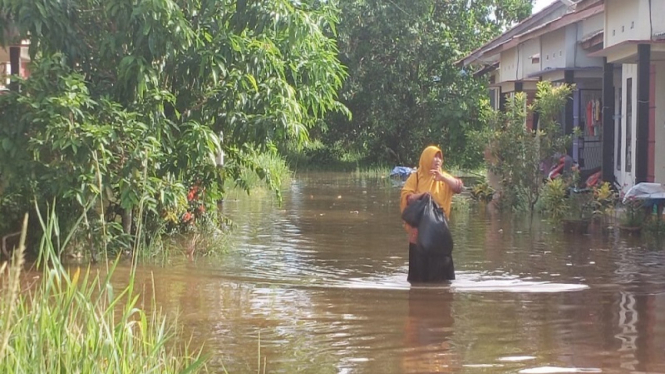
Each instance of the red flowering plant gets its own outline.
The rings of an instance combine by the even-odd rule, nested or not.
[[[206,212],[205,203],[205,194],[206,192],[205,187],[202,187],[200,182],[195,182],[190,188],[187,194],[187,206],[186,210],[181,217],[181,223],[186,226],[195,226],[196,222],[202,218],[203,218]]]
[[[202,223],[210,223],[208,211],[206,208],[206,200],[215,200],[214,194],[210,195],[205,187],[199,182],[191,183],[189,188],[180,185],[178,196],[163,193],[173,197],[172,199],[165,199],[162,214],[162,218],[167,225],[167,231],[172,233],[179,232],[183,233],[198,230]]]

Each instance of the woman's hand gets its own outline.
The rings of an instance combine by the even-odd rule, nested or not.
[[[440,169],[430,169],[430,173],[436,181],[440,181],[446,183],[450,186],[454,193],[460,193],[463,189],[463,184],[460,179],[445,175]]]
[[[440,169],[432,169],[431,168],[430,173],[434,178],[437,181],[445,181],[445,177],[441,171]]]
[[[408,235],[410,244],[411,243],[416,244],[417,242],[418,234],[418,230],[417,228],[411,227],[409,225]]]
[[[418,200],[422,197],[431,193],[427,192],[424,192],[422,193],[416,193],[412,194],[407,197],[407,203],[409,204],[416,200]]]

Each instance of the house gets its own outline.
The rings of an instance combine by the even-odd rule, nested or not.
[[[29,70],[28,66],[30,61],[30,57],[28,51],[28,46],[27,41],[19,45],[11,46],[4,48],[0,46],[0,93],[9,89],[9,75],[14,74],[23,77],[29,77]]]
[[[566,13],[567,9],[562,2],[555,2],[542,11],[527,18],[503,34],[477,49],[458,62],[460,66],[480,66],[475,75],[488,75],[490,83],[489,97],[491,106],[496,109],[502,109],[508,97],[512,96],[516,92],[526,92],[528,104],[535,98],[536,85],[537,79],[524,79],[524,73],[531,74],[530,65],[524,65],[524,57],[525,51],[521,50],[522,54],[518,54],[515,48],[509,49],[504,46],[523,33],[531,29],[538,27],[559,17]],[[532,128],[535,121],[530,116],[527,120],[527,127]]]
[[[574,84],[575,88],[562,114],[561,121],[564,133],[571,134],[576,127],[583,135],[576,138],[569,152],[584,171],[602,170],[603,180],[612,181],[624,192],[638,182],[665,182],[665,80],[656,81],[659,72],[665,74],[665,44],[665,0],[579,0],[574,3],[568,0],[562,0],[554,3],[458,62],[460,66],[476,66],[476,74],[488,76],[490,87],[490,102],[497,109],[501,109],[506,97],[521,91],[525,92],[529,103],[533,98],[536,82],[544,80]],[[526,127],[537,126],[537,118],[527,118]]]
[[[590,54],[606,60],[606,89],[614,93],[606,98],[613,100],[607,108],[614,112],[613,122],[608,119],[607,130],[613,130],[612,152],[614,156],[613,173],[618,185],[624,190],[637,183],[644,182],[665,183],[665,78],[665,36],[665,0],[605,0],[603,49]]]

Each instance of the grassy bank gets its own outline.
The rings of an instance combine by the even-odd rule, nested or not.
[[[45,234],[40,245],[38,267],[44,268],[41,272],[25,274],[24,269],[25,239],[26,229],[24,224],[21,241],[12,261],[2,265],[2,286],[0,297],[0,373],[193,373],[205,371],[204,361],[198,351],[191,351],[188,346],[176,341],[179,332],[177,322],[169,322],[156,306],[154,299],[136,293],[133,275],[127,280],[128,286],[117,290],[110,284],[114,265],[108,264],[103,274],[91,269],[68,272],[58,260],[52,239],[62,240],[65,247],[69,238],[60,236],[56,220],[53,216],[42,223]],[[147,312],[140,306],[148,302]]]

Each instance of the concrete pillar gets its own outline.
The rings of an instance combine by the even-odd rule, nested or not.
[[[614,64],[608,63],[606,57],[603,66],[602,107],[602,129],[601,133],[602,151],[602,160],[601,164],[602,174],[602,180],[613,184],[615,179],[614,172],[615,157],[614,152],[615,135],[614,124],[615,104],[614,81]]]
[[[648,165],[649,118],[650,82],[651,49],[649,44],[638,44],[637,89],[636,133],[635,176],[635,184],[647,181]]]
[[[565,135],[573,134],[574,122],[574,103],[573,94],[571,94],[566,102],[565,108],[564,125],[563,123]],[[569,85],[574,84],[574,71],[570,70],[566,70],[564,73],[564,82]],[[572,156],[573,152],[572,145],[568,149],[568,155]]]

